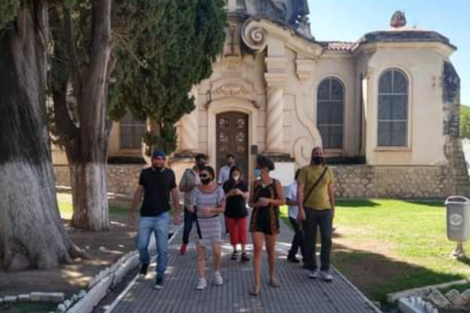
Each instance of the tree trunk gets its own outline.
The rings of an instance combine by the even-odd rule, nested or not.
[[[68,65],[65,70],[59,61],[53,64],[53,75],[56,79],[54,91],[54,103],[56,122],[60,139],[65,147],[70,166],[71,182],[74,210],[72,220],[72,225],[78,228],[96,231],[109,230],[109,210],[107,196],[107,165],[108,143],[111,126],[107,116],[107,106],[108,78],[114,64],[111,55],[112,46],[111,41],[111,0],[92,0],[92,20],[91,45],[87,64],[83,70],[78,66],[79,62],[75,49],[71,15],[68,8],[63,8],[62,21],[60,14],[53,14],[54,21],[58,20],[60,25],[53,34],[56,40],[62,43],[55,46],[55,53],[67,60]],[[67,85],[71,80],[76,100],[79,124],[75,125],[71,119],[67,107],[66,97]]]
[[[62,263],[69,263],[78,251],[77,247],[72,243],[62,223],[57,203],[46,115],[45,79],[46,75],[46,47],[48,30],[46,8],[40,1],[26,2],[16,20],[0,33],[0,216],[0,257],[3,267],[8,270],[36,267],[41,269],[55,267]]]

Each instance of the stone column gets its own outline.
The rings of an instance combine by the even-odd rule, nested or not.
[[[283,121],[284,99],[284,75],[278,75],[274,76],[271,74],[266,74],[267,88],[266,120],[266,153],[285,153],[283,145]]]

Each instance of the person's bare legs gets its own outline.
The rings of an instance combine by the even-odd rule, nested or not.
[[[275,265],[276,255],[275,248],[277,235],[265,235],[266,241],[266,248],[268,256],[269,272],[269,281],[272,287],[278,287],[278,283],[275,277]]]
[[[259,232],[256,232],[252,234],[252,235],[254,250],[253,266],[254,270],[254,282],[255,284],[254,289],[251,293],[256,296],[259,293],[261,284],[260,281],[263,251],[264,237],[265,237],[263,233]]]
[[[218,271],[220,270],[221,256],[221,246],[219,243],[216,243],[212,244],[212,249],[214,260],[214,271]]]
[[[202,245],[197,244],[197,258],[198,270],[199,278],[205,278],[205,260],[206,248]]]

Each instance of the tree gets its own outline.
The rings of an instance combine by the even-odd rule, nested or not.
[[[140,120],[151,119],[154,131],[143,136],[147,144],[155,145],[169,153],[176,149],[176,131],[175,124],[183,115],[195,109],[194,98],[189,96],[190,91],[193,86],[212,74],[212,65],[222,50],[225,36],[226,17],[223,0],[136,0],[130,5],[121,7],[127,27],[120,27],[124,32],[118,34],[116,51],[119,62],[113,75],[117,82],[110,86],[110,114],[113,119],[118,120],[129,110]]]
[[[108,80],[116,60],[112,57],[111,14],[111,0],[77,0],[76,3],[57,6],[51,9],[52,32],[54,39],[51,78],[51,88],[54,102],[53,111],[58,142],[65,148],[69,163],[74,211],[71,224],[78,228],[96,231],[109,229],[107,190],[107,166],[108,142],[111,125],[107,114]]]
[[[46,116],[46,49],[48,42],[47,3],[42,1],[1,0],[0,5],[0,259],[5,270],[20,269],[28,267],[50,268],[69,261],[81,253],[69,238],[60,218],[55,191],[55,181],[52,168],[50,147]]]
[[[460,107],[460,136],[466,138],[470,138],[470,108],[465,105],[462,104]]]

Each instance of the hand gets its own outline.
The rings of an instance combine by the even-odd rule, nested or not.
[[[176,225],[177,225],[181,224],[182,220],[181,214],[178,212],[179,213],[175,213],[173,220],[173,224]]]
[[[195,212],[194,206],[189,206],[188,211],[190,213],[194,214]]]
[[[129,233],[130,232],[134,232],[136,229],[136,218],[135,213],[131,211],[132,212],[129,212],[127,225]]]
[[[303,223],[306,219],[305,211],[302,207],[302,209],[299,208],[298,218],[297,218],[299,222],[299,223]]]
[[[210,207],[201,207],[199,211],[203,218],[204,217],[209,217],[213,215],[212,208]]]
[[[271,203],[271,199],[263,197],[261,197],[260,199],[259,197],[258,203],[262,206],[267,206]]]
[[[336,218],[335,217],[335,209],[332,209],[332,219]]]

